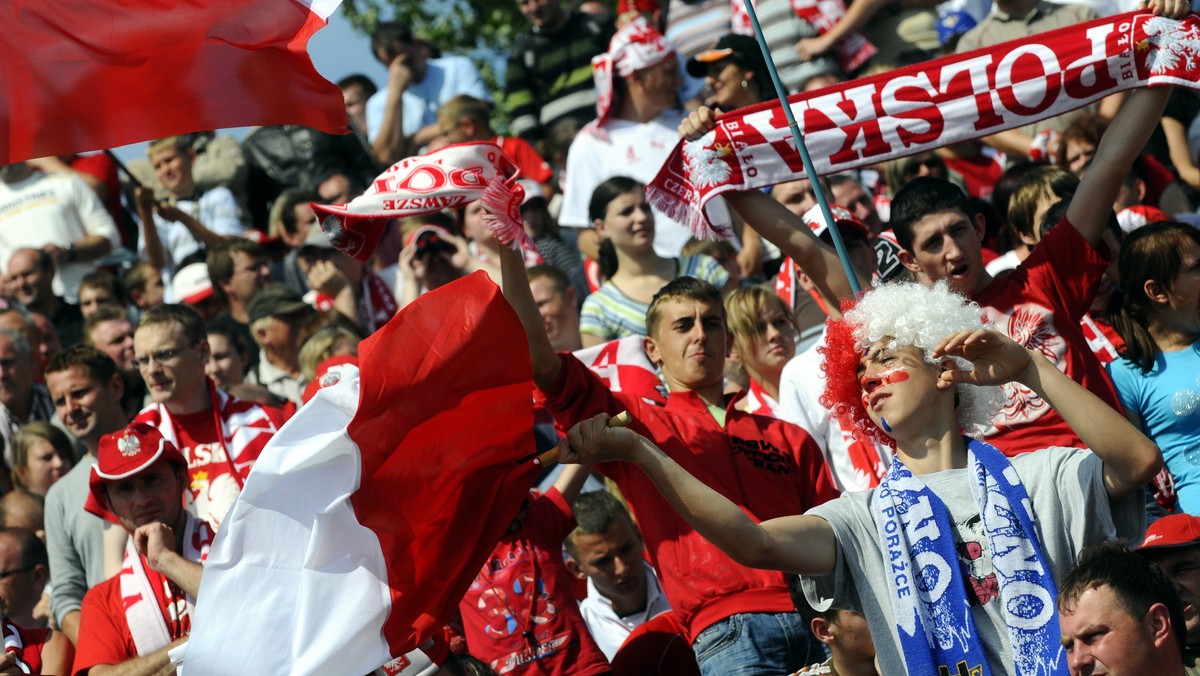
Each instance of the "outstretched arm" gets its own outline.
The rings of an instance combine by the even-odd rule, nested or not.
[[[784,255],[791,257],[813,281],[834,318],[838,316],[841,299],[852,298],[854,294],[848,278],[835,249],[817,238],[802,220],[777,201],[757,190],[738,192],[731,191],[723,194],[727,202],[749,227],[777,246]],[[679,128],[680,135],[691,141],[699,138],[715,127],[718,111],[702,106],[682,121]],[[870,281],[859,274],[860,288],[866,288]]]
[[[944,338],[932,354],[935,359],[945,355],[962,357],[973,363],[975,370],[965,371],[954,369],[942,372],[941,380],[953,383],[963,382],[981,385],[996,385],[1014,380],[1029,388],[1053,407],[1103,463],[1106,490],[1111,501],[1117,502],[1148,483],[1163,465],[1160,449],[1119,413],[1085,388],[1075,382],[1037,352],[1024,348],[999,332],[981,329],[973,332],[959,332]]]
[[[650,441],[627,428],[606,426],[610,416],[604,413],[579,423],[570,430],[566,441],[560,448],[560,461],[568,463],[590,463],[620,460],[632,462],[644,471],[667,501],[703,536],[739,563],[750,567],[779,570],[807,575],[824,575],[833,571],[836,561],[836,537],[828,522],[816,516],[798,515],[776,518],[757,525],[736,505],[688,473]]]
[[[526,334],[534,376],[534,381],[538,388],[544,391],[550,390],[558,381],[562,368],[561,362],[550,342],[530,289],[522,255],[508,246],[500,246],[502,292],[519,317]]]

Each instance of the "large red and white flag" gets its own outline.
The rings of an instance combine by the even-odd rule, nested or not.
[[[300,124],[332,133],[344,133],[348,124],[340,91],[316,72],[307,53],[307,41],[326,21],[341,0],[8,0],[0,8],[4,36],[0,48],[0,165],[37,157],[103,149],[181,133],[253,125]]]
[[[533,451],[532,372],[523,330],[514,312],[485,274],[477,273],[422,296],[360,345],[360,370],[348,366],[325,374],[332,380],[276,434],[261,455],[211,549],[204,572],[183,665],[185,674],[365,674],[417,647],[440,630],[518,510],[539,469],[528,459]]]

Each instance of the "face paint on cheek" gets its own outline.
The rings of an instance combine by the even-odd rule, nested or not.
[[[886,420],[886,418],[880,417],[880,424],[885,433],[889,434],[893,431],[891,427]]]

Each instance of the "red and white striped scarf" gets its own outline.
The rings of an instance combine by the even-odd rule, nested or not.
[[[3,635],[3,646],[4,652],[13,655],[15,659],[15,667],[22,673],[32,673],[29,665],[22,659],[25,646],[18,627],[0,613],[0,629]]]
[[[1142,12],[1117,15],[903,68],[789,98],[789,102],[819,175],[863,167],[1011,129],[1082,107],[1117,92],[1143,86],[1178,85],[1200,90],[1200,17],[1192,13],[1179,22]],[[779,102],[770,101],[733,112],[718,121],[716,128],[697,141],[678,144],[646,191],[651,203],[669,217],[687,225],[696,237],[731,236],[708,223],[703,206],[724,191],[758,189],[804,176],[804,170]]]
[[[178,599],[167,587],[170,583],[163,575],[148,568],[143,557],[137,553],[132,536],[127,541],[124,560],[118,581],[126,622],[132,639],[139,655],[148,655],[190,631],[195,599],[181,595]],[[182,557],[193,562],[203,562],[215,536],[210,526],[186,513]],[[162,587],[158,592],[156,586]]]
[[[749,387],[745,399],[747,413],[775,418],[780,418],[778,401],[768,393],[758,382],[751,378],[749,382]]]

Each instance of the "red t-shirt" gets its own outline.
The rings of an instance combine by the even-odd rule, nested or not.
[[[531,179],[540,183],[546,183],[550,181],[553,175],[553,169],[537,151],[524,139],[514,137],[496,136],[492,142],[498,146],[506,156],[514,162],[520,170],[521,177]]]
[[[590,635],[571,592],[572,576],[566,568],[561,554],[562,542],[576,525],[571,510],[557,489],[552,488],[543,495],[530,498],[526,503],[528,508],[520,528],[501,539],[461,602],[460,609],[469,652],[487,663],[500,675],[530,674],[575,675],[603,674],[609,671],[607,660]]]
[[[16,654],[17,658],[29,669],[31,674],[40,674],[43,668],[42,653],[52,634],[52,630],[48,628],[24,628],[6,620],[4,630],[7,638],[7,633],[14,632],[19,637],[22,647]]]
[[[1027,348],[1039,351],[1067,375],[1095,394],[1118,411],[1122,410],[1110,379],[1089,346],[1079,323],[1091,304],[1101,278],[1110,261],[1109,252],[1090,245],[1066,219],[1044,237],[1026,260],[1009,273],[995,280],[972,298],[985,309],[990,324]],[[1078,436],[1048,404],[1023,385],[1009,383],[1003,386],[1007,403],[994,420],[994,428],[985,438],[1008,456],[1052,446],[1078,447],[1083,445]]]
[[[121,596],[120,578],[119,574],[100,583],[88,591],[83,598],[80,623],[73,672],[77,676],[97,665],[116,665],[139,656],[126,619],[125,604]],[[182,593],[172,593],[167,579],[149,567],[143,559],[143,565],[172,641],[190,632],[190,617]]]

